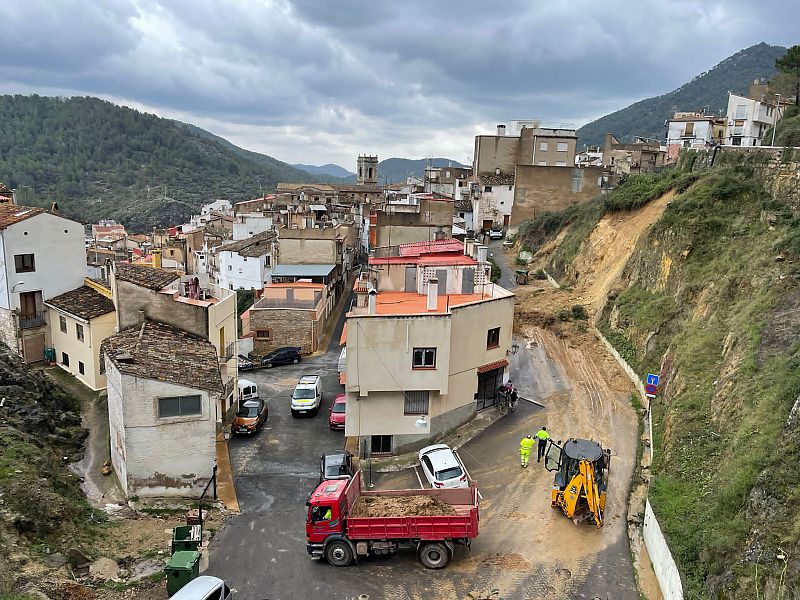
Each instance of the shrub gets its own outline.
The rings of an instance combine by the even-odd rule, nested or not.
[[[573,318],[581,320],[585,320],[588,319],[588,313],[583,305],[578,304],[571,306],[571,313]]]

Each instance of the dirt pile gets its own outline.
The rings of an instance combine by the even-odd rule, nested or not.
[[[363,496],[358,499],[351,510],[350,517],[397,517],[420,516],[455,516],[456,512],[453,507],[433,497],[420,495],[392,497],[378,496]]]

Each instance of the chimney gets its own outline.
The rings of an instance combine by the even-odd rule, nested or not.
[[[368,315],[375,315],[376,313],[377,292],[373,287],[368,293]]]
[[[152,255],[152,267],[161,269],[162,265],[162,260],[161,249],[153,249],[151,253]]]
[[[506,125],[504,124],[498,124],[497,127],[497,136],[505,136],[506,130]]]
[[[433,278],[428,281],[427,298],[427,307],[426,307],[428,311],[433,311],[437,310],[438,306],[438,278]]]
[[[487,259],[488,247],[484,245],[476,245],[477,254],[476,259],[478,263],[486,263]]]

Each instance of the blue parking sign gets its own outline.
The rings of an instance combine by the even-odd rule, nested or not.
[[[651,385],[658,386],[659,384],[659,376],[655,374],[648,374],[647,377],[647,385]]]

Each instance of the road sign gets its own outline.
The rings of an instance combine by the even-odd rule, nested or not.
[[[655,385],[649,384],[645,386],[645,395],[649,398],[655,398],[657,393],[657,386]]]
[[[659,379],[660,381],[659,375],[653,374],[648,374],[647,377],[647,382],[646,382],[648,385],[657,386],[659,385]]]

